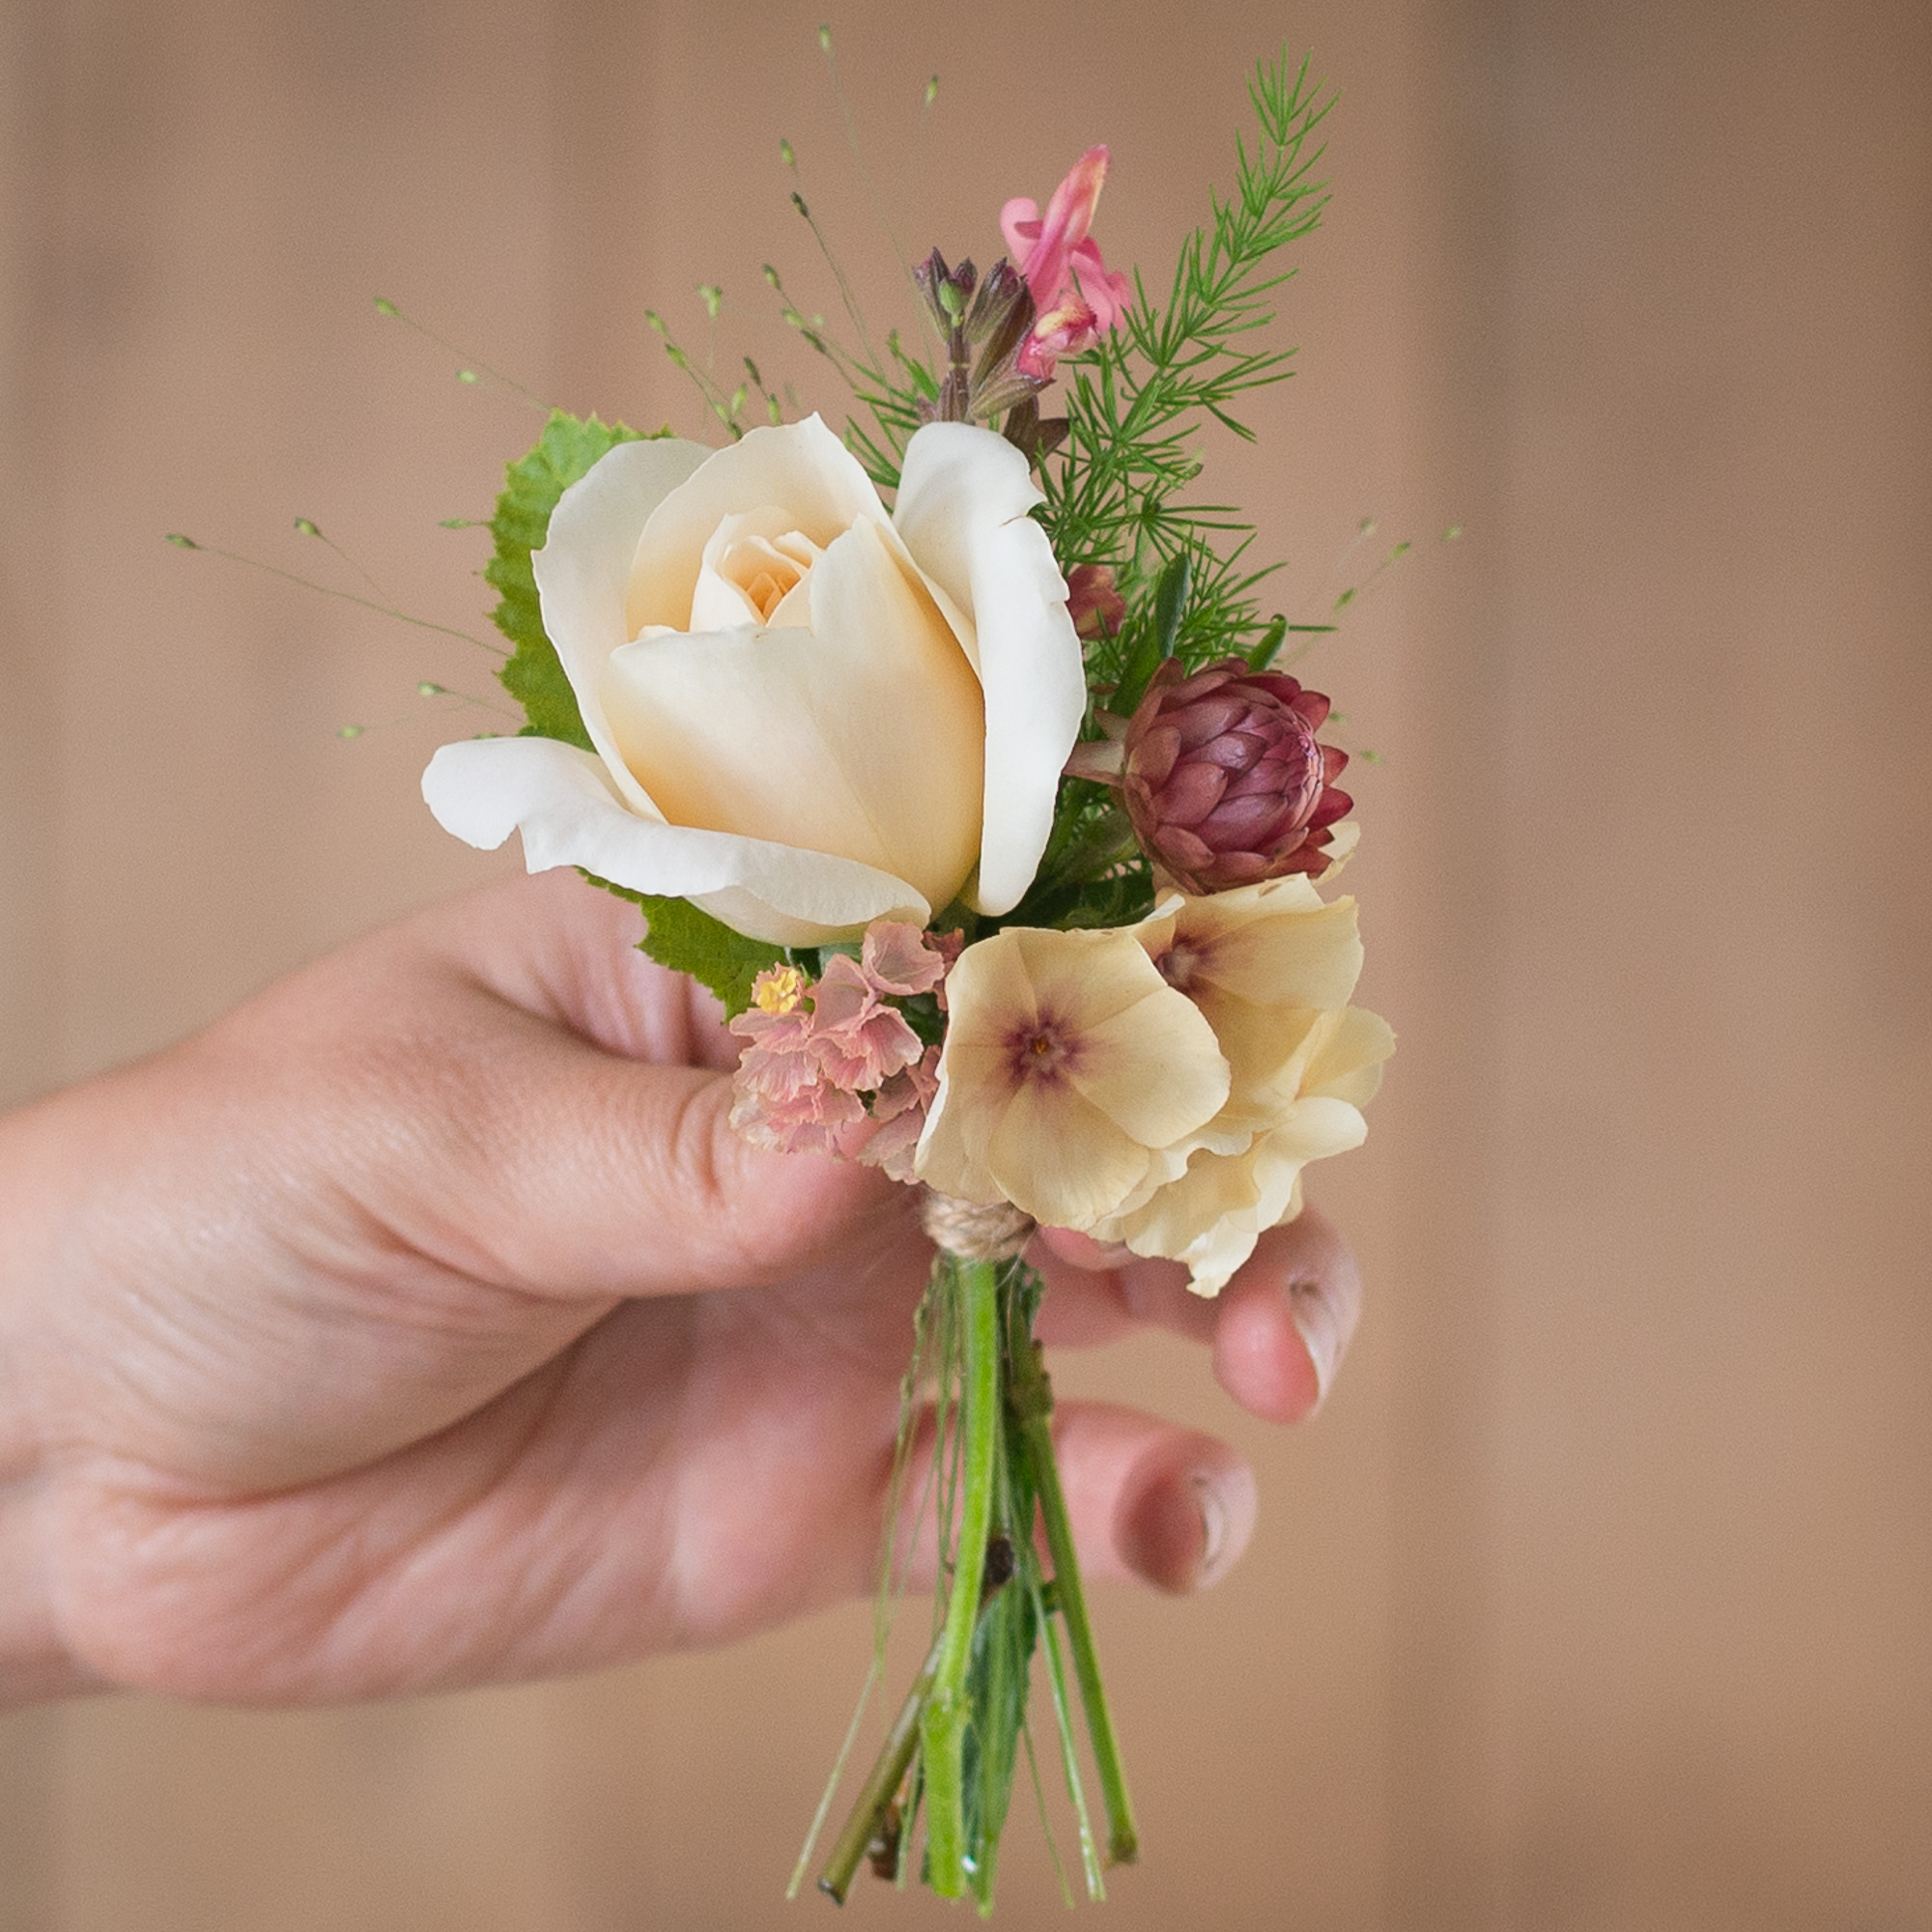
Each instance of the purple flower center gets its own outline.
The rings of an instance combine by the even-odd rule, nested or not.
[[[1015,1088],[1034,1082],[1049,1085],[1059,1084],[1079,1058],[1080,1042],[1076,1035],[1052,1013],[1039,1013],[1034,1020],[1011,1029],[1005,1041],[1009,1076]]]

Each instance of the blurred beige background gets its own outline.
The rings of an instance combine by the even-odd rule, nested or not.
[[[1045,191],[1087,142],[1115,146],[1101,239],[1159,273],[1228,165],[1246,65],[1287,38],[1343,88],[1328,155],[1337,199],[1285,302],[1302,373],[1256,411],[1261,448],[1212,447],[1214,493],[1256,505],[1292,611],[1313,616],[1362,566],[1356,520],[1428,540],[1311,667],[1385,763],[1361,781],[1369,1001],[1405,1037],[1366,1150],[1320,1178],[1369,1266],[1371,1315],[1329,1410],[1287,1438],[1241,1420],[1179,1345],[1146,1344],[1062,1367],[1063,1383],[1161,1405],[1233,1435],[1261,1464],[1264,1524],[1246,1568],[1200,1604],[1106,1596],[1097,1612],[1149,1851],[1107,1906],[1107,1926],[1549,1932],[1932,1928],[1932,14],[1917,0],[1354,0],[1295,5],[846,1],[831,12],[854,111],[908,242],[992,257],[1002,198]],[[481,653],[159,541],[172,528],[361,589],[292,519],[311,516],[411,611],[460,627],[481,622],[480,539],[437,520],[481,512],[537,418],[369,305],[380,293],[557,403],[702,434],[700,414],[642,325],[651,302],[701,348],[700,279],[724,285],[721,343],[840,399],[767,316],[756,265],[771,258],[829,308],[776,157],[780,134],[873,301],[893,284],[811,40],[816,6],[604,0],[14,0],[0,9],[0,1095],[18,1098],[167,1041],[345,934],[501,869],[433,827],[414,791],[429,748],[477,724],[413,695],[424,677],[488,695]],[[559,1686],[287,1718],[103,1700],[0,1719],[0,1927],[6,1932],[568,1932],[767,1926],[864,1662],[859,1608],[739,1650]],[[1060,1914],[1032,1819],[1016,1817],[1003,1917],[1022,1927]],[[868,1889],[848,1910],[864,1923],[936,1923],[940,1907]],[[936,67],[941,100],[915,143],[919,88]]]

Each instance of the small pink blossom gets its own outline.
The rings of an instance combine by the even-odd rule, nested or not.
[[[909,1183],[914,1179],[912,1160],[938,1085],[937,1068],[941,1049],[930,1045],[920,1060],[895,1076],[876,1094],[871,1115],[877,1128],[857,1156],[865,1164],[878,1167],[892,1179]]]
[[[928,935],[929,944],[941,954],[944,972],[949,975],[966,946],[963,931],[956,929],[949,933]],[[935,988],[936,1003],[942,1014],[948,1010],[948,999],[944,978]]]
[[[1076,298],[1071,298],[1038,318],[1017,354],[1016,364],[1021,374],[1042,383],[1051,381],[1059,356],[1078,353],[1097,341],[1100,333],[1092,309]]]
[[[827,1082],[812,1036],[812,1015],[801,1006],[780,1012],[754,1008],[731,1021],[729,1030],[749,1040],[735,1074],[731,1125],[754,1146],[781,1152],[848,1153],[856,1148],[865,1127],[865,1109],[857,1096]]]
[[[861,967],[864,977],[876,993],[910,997],[932,990],[943,978],[950,960],[939,948],[941,944],[909,923],[881,921],[868,927],[864,938]]]
[[[863,1103],[854,1095],[819,1080],[791,1092],[773,1091],[741,1062],[730,1121],[733,1127],[753,1146],[787,1154],[804,1152],[848,1156],[861,1148],[867,1120]]]
[[[1090,230],[1109,162],[1109,150],[1102,144],[1087,151],[1053,192],[1043,217],[1031,198],[1016,197],[1002,209],[1001,224],[1011,257],[1025,277],[1038,315],[1035,327],[1018,355],[1021,372],[1041,382],[1050,378],[1056,357],[1085,350],[1120,324],[1132,297],[1127,276],[1108,270]]]
[[[891,1001],[937,990],[961,946],[961,935],[928,936],[905,922],[879,922],[867,931],[860,959],[834,953],[815,984],[792,966],[769,968],[753,982],[752,1007],[729,1022],[730,1031],[747,1041],[734,1080],[733,1125],[754,1145],[782,1151],[859,1155],[874,1140],[879,1151],[862,1155],[898,1179],[910,1179],[910,1158],[936,1085],[937,1049],[926,1048]],[[873,1095],[869,1114],[861,1094]]]
[[[835,954],[813,991],[811,1046],[828,1082],[848,1092],[874,1091],[920,1057],[922,1042],[895,1008],[883,1004],[858,963],[843,954]]]

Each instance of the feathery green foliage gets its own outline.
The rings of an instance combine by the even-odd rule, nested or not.
[[[1142,653],[1158,619],[1151,593],[1172,563],[1187,555],[1192,582],[1171,650],[1191,667],[1236,650],[1245,655],[1266,628],[1253,591],[1271,571],[1246,564],[1252,527],[1225,505],[1190,502],[1184,495],[1201,472],[1198,433],[1210,421],[1252,440],[1235,411],[1244,394],[1284,381],[1292,372],[1293,350],[1267,347],[1256,339],[1274,320],[1274,297],[1295,270],[1278,265],[1279,252],[1318,227],[1327,187],[1312,174],[1323,151],[1310,146],[1333,100],[1284,58],[1259,67],[1248,91],[1260,127],[1254,138],[1237,143],[1236,190],[1212,201],[1211,219],[1183,242],[1166,302],[1155,302],[1141,276],[1122,328],[1063,367],[1069,430],[1057,460],[1043,468],[1044,521],[1063,565],[1107,564],[1130,609],[1121,634],[1089,654],[1094,677],[1103,682]]]
[[[1248,89],[1259,129],[1237,144],[1235,190],[1183,243],[1165,302],[1155,300],[1141,276],[1122,327],[1087,353],[1061,363],[1068,429],[1061,448],[1040,467],[1041,519],[1064,571],[1089,563],[1108,566],[1128,610],[1118,633],[1094,639],[1087,648],[1089,683],[1117,714],[1129,712],[1163,657],[1175,656],[1191,668],[1232,654],[1261,668],[1272,662],[1289,633],[1331,630],[1264,614],[1256,592],[1277,566],[1249,562],[1254,528],[1227,505],[1191,500],[1187,493],[1202,471],[1197,439],[1210,423],[1251,440],[1236,410],[1243,395],[1288,378],[1293,351],[1266,346],[1259,336],[1275,319],[1275,296],[1295,271],[1280,265],[1280,251],[1315,230],[1327,198],[1314,138],[1333,100],[1284,56],[1259,66]],[[1152,901],[1151,876],[1112,790],[1067,779],[1039,875],[1008,923],[1114,924],[1143,915]]]

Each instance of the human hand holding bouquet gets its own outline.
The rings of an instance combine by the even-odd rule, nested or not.
[[[1090,230],[1109,157],[1090,150],[1046,205],[1009,201],[1001,218],[1012,257],[982,276],[933,252],[915,275],[933,351],[845,355],[792,307],[786,316],[845,372],[872,420],[837,437],[816,417],[749,428],[721,407],[734,440],[723,450],[557,417],[512,476],[495,521],[499,621],[518,647],[503,679],[527,709],[528,732],[444,747],[423,781],[440,822],[479,846],[521,833],[531,869],[572,865],[643,908],[645,952],[712,987],[743,1042],[732,1122],[756,1147],[847,1157],[923,1189],[923,1225],[938,1248],[904,1386],[895,1484],[930,1429],[941,1564],[932,1646],[820,1879],[840,1899],[862,1859],[989,1907],[1036,1650],[1043,1654],[1090,1891],[1101,1886],[1070,1719],[1069,1662],[1105,1803],[1107,1855],[1130,1861],[1138,1844],[1047,1422],[1053,1401],[1034,1332],[1044,1283],[1025,1257],[1038,1225],[1184,1264],[1202,1295],[1223,1289],[1267,1231],[1299,1214],[1304,1165],[1354,1145],[1393,1037],[1350,1000],[1362,962],[1353,903],[1319,893],[1353,843],[1339,751],[1320,738],[1329,703],[1276,665],[1291,626],[1263,616],[1225,513],[1189,504],[1194,427],[1283,371],[1281,355],[1253,349],[1277,249],[1313,226],[1320,204],[1303,150],[1323,110],[1285,66],[1262,70],[1251,92],[1262,127],[1233,196],[1187,244],[1164,307],[1108,270]],[[924,1498],[910,1491],[882,1558],[881,1605],[894,1602]]]
[[[355,941],[169,1049],[0,1118],[0,1705],[110,1686],[264,1707],[389,1697],[605,1667],[659,1651],[737,1639],[865,1588],[874,1568],[908,1331],[931,1260],[908,1191],[853,1163],[776,1158],[730,1128],[732,1039],[708,995],[631,951],[632,909],[557,871],[491,887]],[[1319,1390],[1294,1324],[1346,1341],[1356,1283],[1334,1235],[1309,1215],[1279,1230],[1218,1302],[1192,1298],[1164,1263],[1071,1266],[1048,1254],[1050,1339],[1091,1344],[1151,1324],[1205,1345],[1234,1397],[1275,1422],[1307,1414]],[[1247,1541],[1254,1484],[1225,1443],[1108,1405],[1066,1405],[1055,1420],[1083,1550],[1101,1573],[1181,1590],[1224,1573]]]

